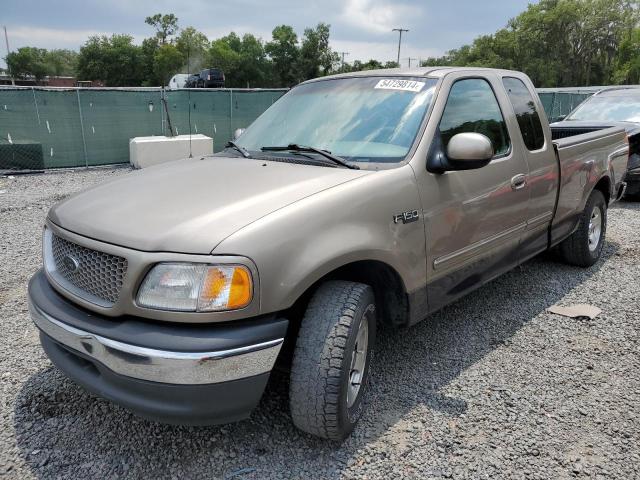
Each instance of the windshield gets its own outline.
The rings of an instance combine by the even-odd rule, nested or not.
[[[249,151],[260,151],[262,147],[283,146],[294,144],[322,149],[350,161],[363,162],[397,162],[403,160],[412,145],[423,118],[432,100],[436,80],[422,77],[369,77],[365,78],[347,78],[319,81],[301,85],[293,89],[279,100],[264,113],[238,138],[237,143]]]
[[[583,103],[571,114],[565,120],[578,121],[584,120],[591,121],[617,121],[640,122],[640,91],[637,95],[632,95],[627,94],[621,95],[616,95],[592,96]]]

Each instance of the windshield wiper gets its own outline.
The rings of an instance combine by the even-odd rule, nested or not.
[[[233,141],[228,141],[226,145],[225,144],[225,148],[232,148],[239,152],[245,158],[251,158],[251,156],[249,152],[243,147],[237,144]]]
[[[340,157],[333,155],[328,151],[309,146],[305,146],[296,144],[290,144],[286,146],[267,146],[261,147],[261,151],[284,151],[307,152],[315,153],[328,159],[339,165],[343,166],[350,169],[361,169],[356,165],[350,164],[345,160]]]

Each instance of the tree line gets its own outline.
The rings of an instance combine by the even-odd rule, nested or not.
[[[538,4],[530,4],[524,12],[508,22],[507,26],[493,34],[478,37],[472,43],[450,51],[443,56],[422,61],[423,66],[475,66],[512,69],[527,72],[537,87],[558,87],[640,83],[640,55],[639,0],[540,0]]]
[[[329,45],[330,25],[321,22],[312,28],[306,28],[300,39],[291,26],[281,25],[273,28],[271,40],[265,42],[249,33],[240,36],[233,32],[223,37],[210,41],[205,34],[190,26],[181,29],[175,14],[155,14],[144,21],[155,30],[154,35],[144,39],[140,45],[135,45],[132,35],[90,36],[78,52],[70,50],[52,50],[24,47],[6,57],[9,72],[16,77],[34,76],[38,81],[49,75],[74,75],[80,80],[101,80],[108,86],[165,86],[175,73],[195,73],[205,68],[221,68],[225,73],[227,87],[290,87],[304,80],[344,71],[397,67],[396,62],[382,63],[376,60],[366,62],[356,61],[351,64],[342,64],[340,56]]]
[[[91,36],[78,52],[70,50],[51,50],[23,47],[5,57],[11,74],[18,77],[32,76],[39,80],[48,75],[74,75],[81,80],[103,80],[107,86],[151,86],[166,85],[171,76],[177,73],[197,72],[201,69],[211,67],[221,68],[225,73],[227,87],[289,87],[307,79],[339,72],[398,67],[397,63],[373,60],[345,63],[329,45],[330,25],[323,23],[305,29],[300,38],[291,26],[281,25],[273,29],[271,39],[265,41],[250,34],[238,35],[234,32],[212,41],[193,27],[180,28],[177,17],[172,14],[155,14],[144,21],[154,29],[154,35],[135,45],[131,35]],[[640,83],[640,0],[539,0],[494,34],[478,36],[472,43],[450,51],[443,56],[422,61],[422,66],[475,66],[514,69],[526,72],[538,87],[556,87]]]

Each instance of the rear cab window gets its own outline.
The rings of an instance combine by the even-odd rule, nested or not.
[[[452,85],[439,126],[442,142],[445,152],[451,138],[456,134],[472,132],[482,134],[488,137],[492,143],[496,157],[506,155],[510,151],[511,145],[507,127],[494,92],[487,80],[479,78],[460,79]]]
[[[503,77],[503,84],[514,110],[522,137],[526,148],[530,151],[534,151],[543,148],[545,141],[543,128],[538,113],[536,109],[534,100],[530,92],[524,83],[520,79],[513,77]]]

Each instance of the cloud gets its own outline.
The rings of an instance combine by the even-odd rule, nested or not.
[[[159,12],[176,14],[182,27],[193,26],[213,40],[234,31],[239,34],[251,33],[267,42],[271,37],[271,29],[280,24],[292,25],[300,39],[305,28],[314,26],[319,22],[331,23],[331,45],[337,50],[350,52],[347,61],[375,59],[382,61],[395,60],[397,53],[398,34],[390,30],[399,27],[411,29],[403,36],[401,59],[404,65],[407,57],[416,58],[442,54],[447,50],[458,47],[473,40],[477,35],[491,33],[504,26],[509,19],[525,9],[530,0],[492,0],[486,3],[475,0],[460,0],[445,2],[441,0],[308,0],[304,2],[297,0],[237,0],[231,2],[214,2],[210,0],[191,0],[184,2],[165,0],[57,0],[53,2],[38,0],[0,0],[2,4],[2,22],[7,25],[10,45],[13,50],[23,46],[79,49],[91,35],[122,33],[132,34],[137,44],[153,34],[153,29],[144,23],[144,17]],[[0,42],[0,67],[5,54],[4,42]]]
[[[76,49],[86,41],[89,36],[108,34],[105,32],[94,30],[77,30],[46,28],[27,26],[19,26],[17,27],[8,27],[8,32],[12,49],[16,49],[22,46],[29,45],[45,46],[46,45],[55,45],[55,48],[71,48]]]
[[[90,30],[57,29],[28,26],[19,26],[17,27],[7,27],[11,49],[14,51],[23,46],[34,46],[51,49],[56,48],[65,48],[77,50],[85,43],[90,36],[101,35],[111,36],[114,32],[110,31]],[[137,35],[130,35],[134,38],[134,43],[140,43],[144,37]],[[118,33],[128,33],[123,31]]]
[[[418,6],[372,0],[346,0],[341,17],[342,21],[356,28],[375,33],[387,33],[394,28],[398,27],[403,20],[408,20],[416,16],[421,15],[421,10]]]

